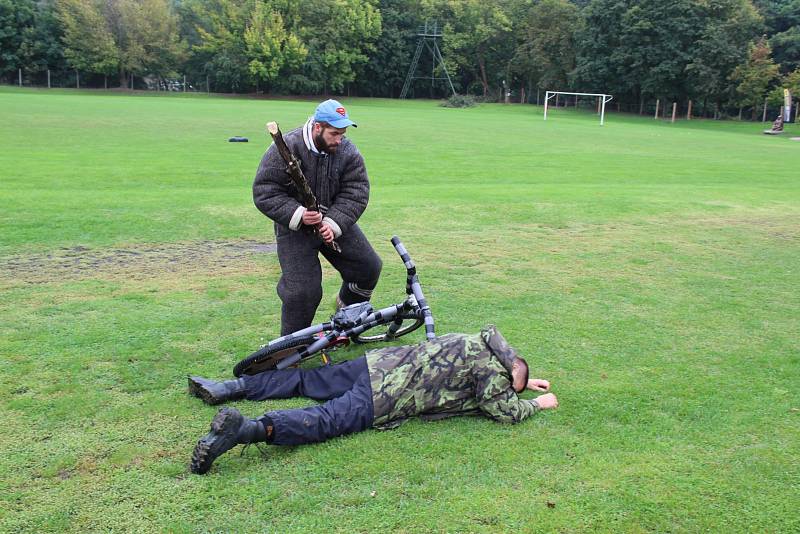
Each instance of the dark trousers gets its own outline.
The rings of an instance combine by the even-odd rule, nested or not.
[[[373,418],[373,403],[370,379],[365,356],[343,363],[311,369],[301,369],[295,368],[263,372],[255,375],[244,375],[248,400],[261,400],[302,396],[326,402],[322,404],[301,409],[280,410],[267,412],[259,420],[266,426],[273,425],[273,430],[270,442],[277,445],[294,445],[319,442],[341,435],[362,431],[372,426]]]
[[[317,236],[300,231],[291,231],[287,227],[275,224],[278,257],[282,272],[277,288],[278,294],[282,302],[281,317],[281,335],[286,335],[310,326],[322,297],[322,272],[319,256],[320,252],[340,274],[343,281],[338,294],[345,305],[366,301],[369,297],[353,291],[371,292],[377,284],[382,266],[381,260],[359,227],[355,224],[336,240],[343,252],[338,253],[323,244]]]

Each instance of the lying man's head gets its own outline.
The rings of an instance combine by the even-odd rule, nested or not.
[[[512,375],[512,386],[517,393],[521,392],[525,389],[528,382],[529,375],[529,371],[527,363],[524,359],[517,357],[513,360]]]

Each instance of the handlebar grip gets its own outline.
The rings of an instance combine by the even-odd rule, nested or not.
[[[404,263],[406,268],[409,275],[412,275],[416,273],[415,265],[408,252],[400,240],[398,236],[393,236],[391,241],[395,249],[400,256]]]

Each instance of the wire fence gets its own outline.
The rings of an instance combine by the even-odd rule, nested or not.
[[[213,84],[210,77],[193,77],[183,76],[164,78],[153,76],[144,76],[128,75],[124,77],[116,76],[109,76],[93,73],[83,73],[78,71],[48,70],[29,70],[19,69],[14,76],[6,75],[0,78],[0,83],[22,87],[45,88],[107,89],[164,91],[179,92],[212,92]]]

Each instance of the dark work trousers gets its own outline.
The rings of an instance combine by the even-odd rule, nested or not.
[[[322,404],[301,409],[280,410],[267,412],[259,419],[265,426],[272,425],[273,431],[269,442],[276,445],[294,445],[319,442],[338,436],[361,431],[371,427],[374,419],[372,392],[366,358],[362,357],[338,364],[311,369],[292,368],[283,370],[267,371],[252,376],[244,375],[248,400],[261,400],[302,396],[326,402]]]
[[[322,272],[319,256],[320,252],[340,274],[343,281],[339,293],[340,298],[346,305],[369,300],[369,295],[377,284],[382,266],[381,260],[359,227],[354,224],[336,240],[343,252],[339,253],[326,246],[318,236],[301,231],[294,231],[275,223],[278,256],[282,272],[277,288],[277,292],[282,302],[281,317],[281,335],[286,335],[311,325],[316,311],[322,298]]]

